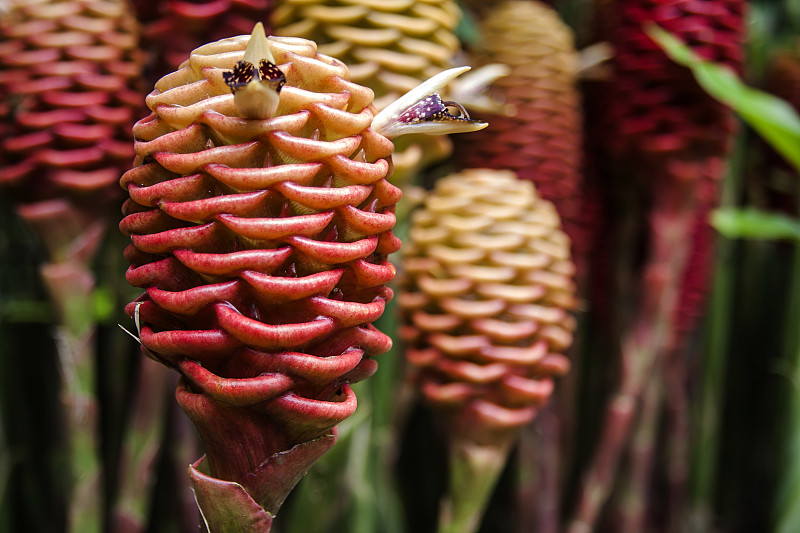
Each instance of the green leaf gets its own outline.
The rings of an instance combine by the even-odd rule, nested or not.
[[[711,224],[723,235],[730,238],[769,239],[770,240],[790,240],[800,243],[800,220],[795,219],[781,214],[763,211],[751,208],[742,209],[724,208],[714,211],[711,217]]]
[[[460,41],[473,47],[480,46],[482,38],[478,23],[471,11],[467,9],[459,2],[461,9],[461,16],[455,31],[456,35]]]
[[[647,33],[674,61],[691,69],[697,81],[711,96],[730,107],[794,166],[800,170],[800,117],[788,103],[772,95],[745,85],[731,69],[702,59],[674,35],[650,23],[644,28]]]

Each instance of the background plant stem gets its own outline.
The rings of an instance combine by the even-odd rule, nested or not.
[[[709,531],[715,490],[716,471],[718,466],[719,429],[724,396],[726,364],[728,358],[732,319],[731,309],[734,292],[734,278],[733,241],[720,235],[717,239],[716,250],[717,262],[710,295],[709,316],[707,323],[707,338],[702,365],[697,404],[693,425],[693,441],[691,450],[690,507],[690,530],[699,533]],[[734,206],[739,195],[742,181],[743,157],[746,152],[746,133],[742,132],[737,137],[726,176],[723,182],[720,200],[720,208]]]
[[[694,213],[692,188],[689,184],[670,181],[663,184],[663,188],[654,194],[656,204],[650,216],[650,237],[651,249],[642,272],[644,284],[636,318],[624,336],[621,347],[622,369],[618,388],[609,401],[604,418],[603,428],[593,459],[582,477],[576,509],[567,527],[568,533],[585,533],[593,531],[614,484],[621,456],[634,425],[640,398],[651,377],[657,358],[671,339],[673,319],[679,283],[682,278],[687,258],[688,237]]]

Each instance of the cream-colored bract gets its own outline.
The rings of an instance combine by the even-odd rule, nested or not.
[[[416,133],[433,134],[433,135],[476,131],[487,127],[488,123],[467,119],[439,121],[415,121],[409,124],[400,120],[403,113],[430,96],[434,95],[456,77],[469,70],[469,65],[446,70],[432,77],[396,100],[385,108],[374,118],[371,126],[373,130],[388,138],[394,138],[407,134]]]
[[[262,58],[274,64],[275,60],[267,41],[267,37],[262,23],[258,22],[255,26],[252,32],[242,60],[250,63],[257,66]]]

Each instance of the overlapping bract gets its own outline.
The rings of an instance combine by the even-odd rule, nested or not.
[[[275,3],[275,0],[162,0],[132,0],[138,16],[143,23],[143,44],[149,53],[150,73],[154,80],[178,68],[192,50],[205,43],[240,34],[249,34],[256,22],[267,23]]]
[[[533,181],[542,197],[554,203],[577,252],[583,253],[588,245],[582,214],[581,133],[582,128],[580,102],[576,84],[578,61],[571,31],[552,8],[537,2],[514,1],[501,3],[487,15],[480,26],[482,37],[476,59],[481,63],[503,63],[510,67],[510,74],[494,82],[493,89],[497,97],[513,107],[511,116],[477,116],[490,123],[483,132],[457,138],[457,161],[465,168],[513,169],[520,178]]]
[[[278,35],[289,35],[311,39],[319,43],[321,52],[343,60],[350,68],[353,81],[371,87],[376,93],[375,105],[380,110],[433,75],[453,66],[454,57],[459,49],[459,42],[454,32],[460,18],[460,10],[453,0],[336,0],[331,2],[296,0],[286,0],[275,11],[273,19],[274,32]],[[412,135],[400,140],[394,157],[395,169],[392,180],[402,182],[426,164],[447,157],[451,151],[450,140],[443,136],[424,136]]]
[[[77,252],[89,258],[90,253],[75,251],[87,247],[87,241],[97,242],[97,231],[89,229],[105,211],[116,211],[113,201],[121,196],[115,183],[132,158],[130,127],[141,106],[141,93],[136,89],[141,69],[136,21],[126,12],[125,2],[112,0],[21,1],[13,0],[0,18],[0,127],[0,187],[17,201],[27,205],[22,211],[23,216],[40,227],[53,261],[57,261]]]
[[[400,302],[405,319],[404,336],[408,344],[407,357],[423,395],[431,403],[450,414],[457,434],[479,441],[504,438],[534,418],[539,408],[549,399],[553,388],[553,377],[566,373],[570,364],[562,354],[571,344],[575,321],[568,311],[575,307],[573,273],[568,237],[560,230],[560,220],[552,204],[539,198],[530,182],[520,180],[510,171],[470,169],[440,180],[422,208],[414,214],[404,258],[407,277]]]
[[[133,241],[125,252],[132,265],[126,275],[129,282],[147,291],[127,308],[141,317],[141,342],[155,357],[182,372],[178,399],[204,439],[213,476],[239,481],[273,454],[324,434],[355,410],[355,398],[348,384],[369,376],[376,368],[371,357],[389,349],[391,340],[371,326],[393,294],[384,286],[396,273],[386,257],[401,246],[391,232],[399,191],[385,180],[391,169],[392,143],[369,128],[373,116],[372,91],[349,81],[348,69],[337,60],[318,54],[314,43],[299,38],[270,38],[269,46],[286,79],[274,119],[241,119],[223,75],[241,58],[249,37],[241,36],[199,47],[179,70],[161,79],[146,100],[153,113],[135,125],[137,164],[120,181],[130,194],[121,228]]]

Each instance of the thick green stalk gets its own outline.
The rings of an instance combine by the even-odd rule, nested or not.
[[[442,503],[439,521],[438,533],[473,533],[478,531],[485,508],[506,462],[509,450],[507,446],[482,446],[464,439],[456,439],[451,443],[449,453],[449,484],[448,491]]]
[[[99,533],[102,527],[103,505],[102,462],[100,456],[99,407],[97,402],[95,337],[96,329],[96,316],[94,310],[95,276],[89,265],[90,261],[79,254],[69,257],[51,251],[52,261],[44,263],[39,270],[43,284],[49,295],[57,316],[54,331],[61,374],[60,402],[65,422],[66,438],[65,457],[70,470],[68,475],[71,479],[67,523],[67,530],[72,533]],[[98,240],[103,232],[99,222],[91,231],[87,231],[92,240]]]
[[[788,418],[785,423],[788,428],[786,442],[784,450],[786,467],[783,476],[776,523],[776,533],[791,533],[800,529],[800,334],[797,329],[797,322],[800,315],[800,244],[794,244],[791,272],[792,274],[789,300],[784,325],[783,351],[787,366],[790,370],[791,388],[790,404],[787,412]]]
[[[71,494],[68,515],[69,531],[73,533],[97,533],[101,532],[102,506],[102,470],[99,454],[98,423],[98,407],[93,393],[94,383],[93,354],[91,348],[91,332],[75,335],[64,327],[57,329],[58,348],[63,378],[61,400],[65,417],[67,437],[67,451],[72,478]]]

